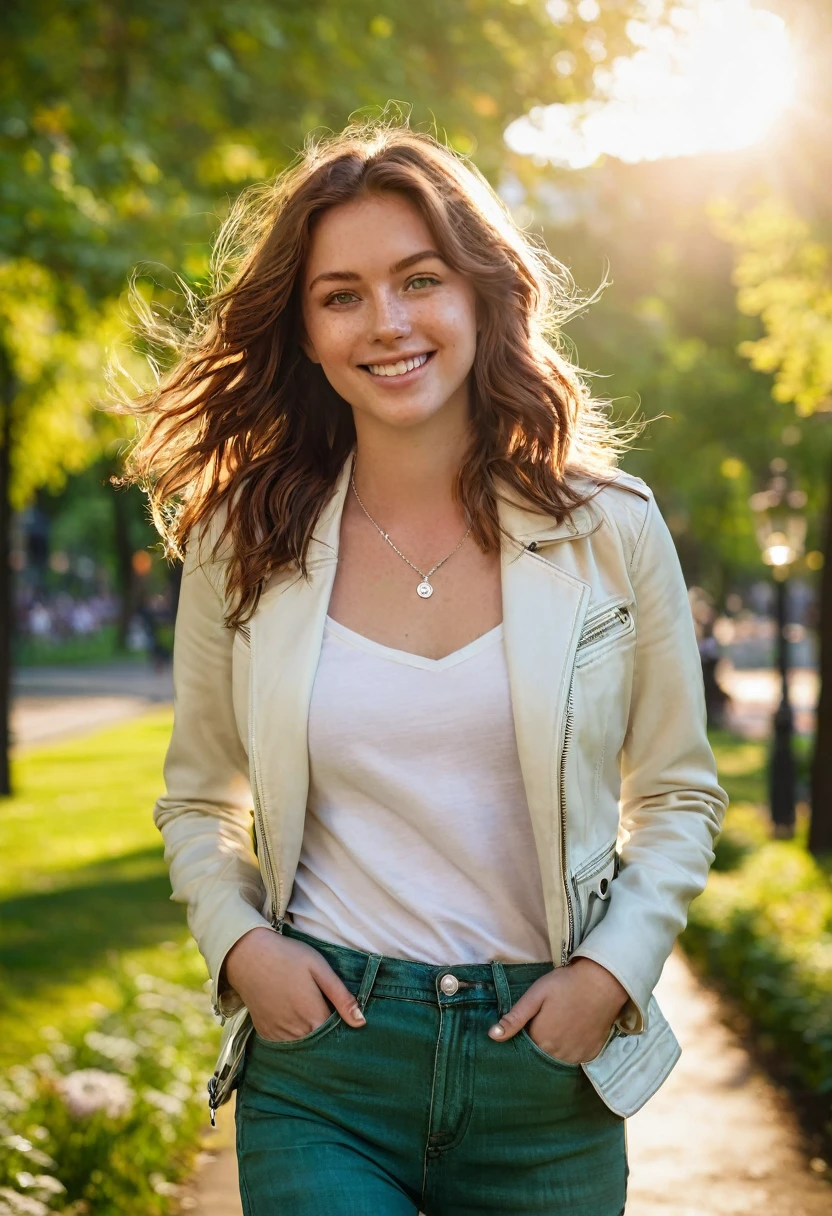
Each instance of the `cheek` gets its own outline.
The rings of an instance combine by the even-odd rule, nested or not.
[[[355,335],[346,316],[316,317],[307,331],[319,358],[325,364],[336,364],[348,359],[355,340]]]
[[[473,352],[476,346],[476,314],[474,304],[465,298],[451,297],[444,300],[439,307],[431,311],[430,317],[426,319],[426,327],[435,337],[437,343],[466,357]]]

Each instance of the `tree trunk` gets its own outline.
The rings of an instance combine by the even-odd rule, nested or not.
[[[12,793],[9,757],[11,693],[11,638],[13,627],[13,607],[10,556],[10,526],[11,520],[10,491],[12,425],[12,409],[14,397],[14,375],[5,351],[0,348],[0,409],[2,413],[0,420],[0,797]]]
[[[133,594],[134,588],[130,534],[129,506],[126,498],[127,490],[115,488],[112,495],[114,518],[114,536],[115,544],[117,589],[119,597],[119,609],[117,621],[117,649],[123,652],[127,647],[127,639],[129,623],[134,610]]]
[[[809,837],[809,848],[814,855],[832,851],[832,477],[828,489],[827,514],[819,621],[820,658],[819,664],[820,686],[812,774],[812,810]]]

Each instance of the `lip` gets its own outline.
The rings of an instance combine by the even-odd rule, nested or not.
[[[369,371],[368,365],[358,365],[372,379],[375,384],[380,384],[389,387],[405,386],[415,381],[429,366],[436,351],[421,351],[414,355],[400,356],[394,361],[389,361],[387,363],[398,362],[403,359],[416,357],[420,354],[427,353],[428,357],[425,363],[405,373],[395,376],[381,376],[375,375]]]

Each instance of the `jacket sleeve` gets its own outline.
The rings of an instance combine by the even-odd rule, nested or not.
[[[213,980],[212,998],[216,1013],[228,1016],[243,1004],[231,988],[220,994],[220,977],[225,956],[238,939],[255,926],[272,928],[260,911],[267,897],[251,837],[252,805],[246,753],[239,736],[232,704],[232,632],[223,625],[223,599],[215,584],[216,568],[195,529],[188,541],[176,619],[173,657],[174,725],[164,764],[165,792],[154,805],[153,818],[163,837],[172,890],[171,900],[187,904],[187,921]]]
[[[677,936],[686,925],[689,904],[704,888],[729,799],[718,783],[715,762],[706,731],[706,715],[701,666],[685,583],[670,532],[651,495],[630,568],[637,622],[635,662],[629,719],[621,757],[620,821],[627,834],[621,853],[620,871],[612,886],[607,913],[571,956],[592,958],[615,976],[630,995],[616,1022],[624,1033],[640,1033],[645,1027],[648,1002]]]

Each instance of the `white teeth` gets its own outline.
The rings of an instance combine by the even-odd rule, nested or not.
[[[428,354],[425,353],[414,358],[400,361],[394,364],[390,364],[368,365],[370,372],[375,375],[384,376],[395,376],[404,374],[409,371],[424,364],[428,358]]]

